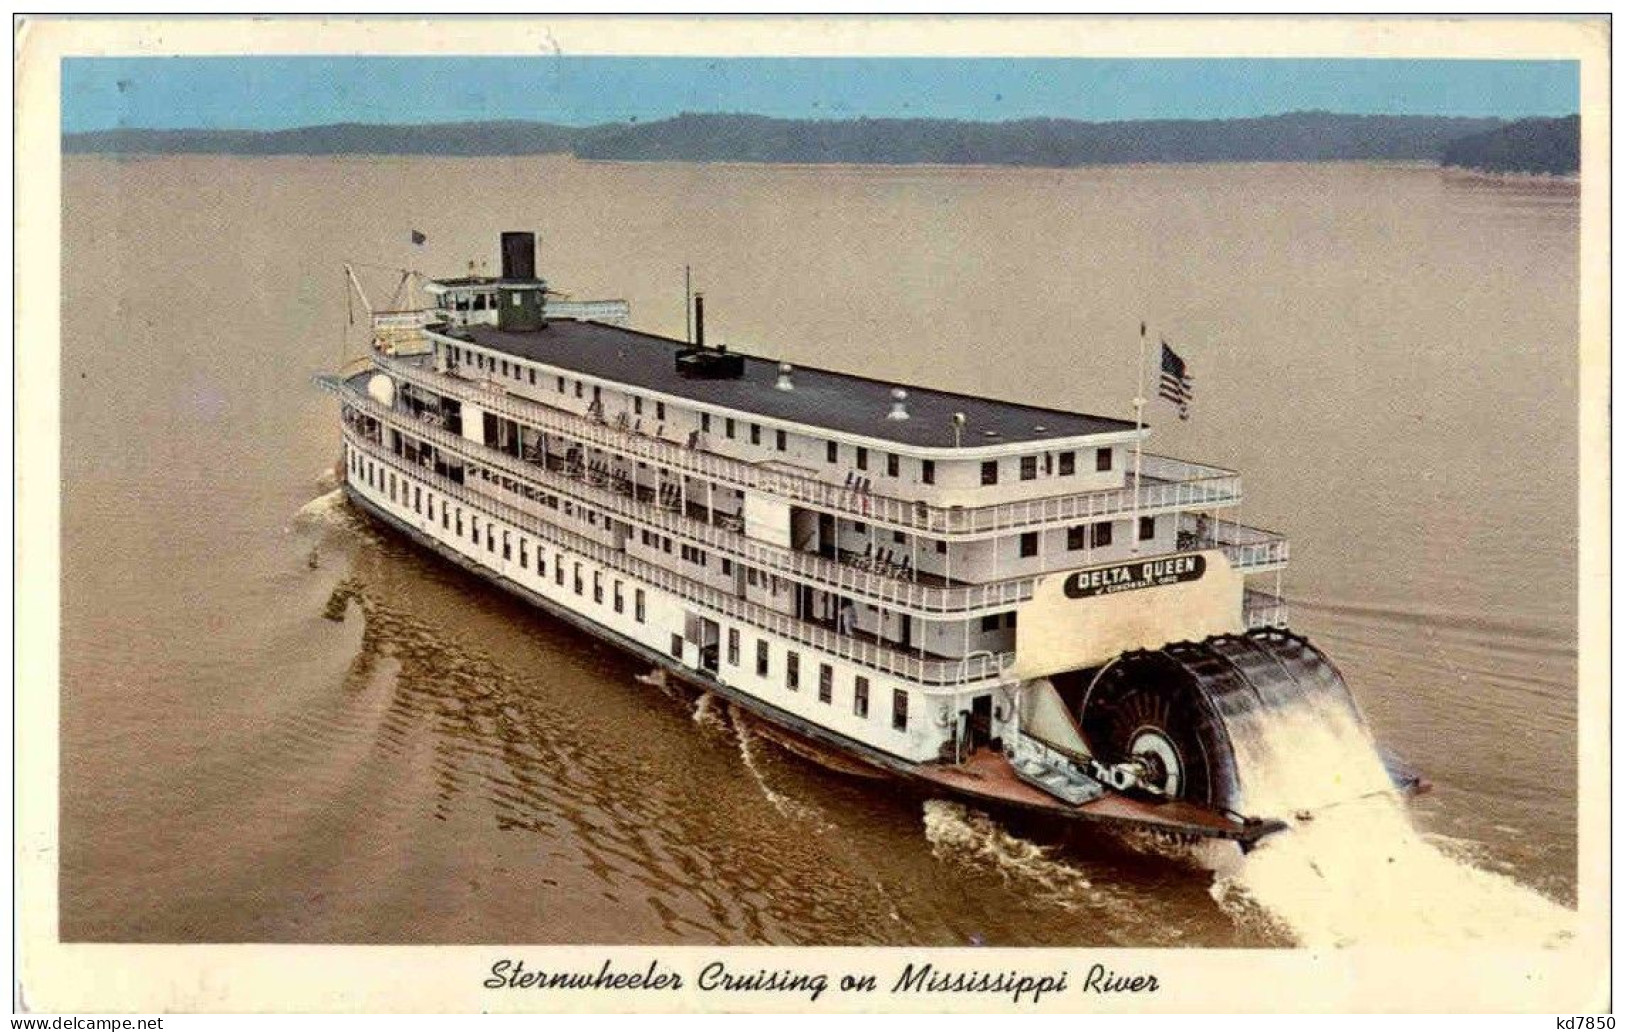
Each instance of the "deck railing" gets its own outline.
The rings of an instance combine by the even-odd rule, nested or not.
[[[1243,612],[1245,626],[1249,629],[1265,627],[1287,627],[1288,607],[1286,601],[1276,595],[1253,589],[1248,589],[1244,591]]]
[[[813,554],[763,543],[742,533],[676,513],[628,495],[592,485],[583,478],[564,474],[476,443],[431,422],[385,406],[364,393],[334,385],[347,404],[476,465],[509,475],[514,479],[577,499],[621,518],[706,544],[719,552],[767,570],[788,575],[823,588],[920,616],[955,614],[972,616],[1031,600],[1036,577],[1028,576],[971,585],[936,585],[905,580],[862,569]]]
[[[889,674],[927,685],[959,685],[1001,680],[1015,653],[982,653],[959,660],[926,658],[834,631],[749,601],[558,526],[515,505],[454,482],[431,469],[405,461],[382,446],[359,435],[347,426],[343,435],[348,445],[401,474],[433,486],[438,492],[495,515],[541,539],[722,615],[778,634],[810,647]]]
[[[1236,472],[1153,454],[1143,455],[1141,476],[1127,473],[1128,487],[981,506],[942,506],[853,490],[777,468],[745,462],[650,436],[511,395],[499,382],[471,380],[438,372],[421,364],[378,355],[377,366],[408,383],[623,456],[712,479],[717,483],[772,494],[821,510],[860,517],[885,528],[943,536],[1036,528],[1120,517],[1137,511],[1143,515],[1238,504],[1241,498],[1240,479]]]
[[[1204,515],[1185,513],[1180,518],[1178,533],[1178,547],[1183,550],[1219,548],[1224,552],[1234,568],[1253,573],[1282,568],[1289,562],[1289,539],[1275,532],[1210,518]]]

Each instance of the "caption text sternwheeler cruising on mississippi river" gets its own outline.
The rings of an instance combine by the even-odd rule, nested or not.
[[[424,282],[431,308],[374,313],[370,354],[319,383],[342,399],[342,484],[349,499],[380,522],[553,614],[656,665],[668,680],[721,696],[800,745],[977,802],[1251,845],[1293,815],[1256,812],[1246,777],[1257,725],[1285,711],[1365,725],[1338,672],[1312,644],[1288,631],[1277,585],[1289,551],[1284,537],[1237,523],[1240,483],[1235,472],[1143,452],[1146,426],[784,364],[705,345],[703,297],[691,299],[691,342],[631,331],[624,301],[562,301],[536,273],[533,233],[503,233],[500,274]],[[1389,764],[1399,790],[1425,788],[1419,776]],[[1274,578],[1274,594],[1247,586],[1257,574]]]

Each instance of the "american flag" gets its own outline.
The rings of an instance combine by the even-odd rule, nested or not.
[[[1180,418],[1184,420],[1189,418],[1189,406],[1192,396],[1192,381],[1187,372],[1185,361],[1167,345],[1166,341],[1162,341],[1161,358],[1161,375],[1159,396],[1175,403],[1178,407]]]

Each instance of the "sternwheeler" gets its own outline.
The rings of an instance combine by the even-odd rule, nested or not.
[[[984,804],[1250,846],[1295,816],[1259,811],[1246,782],[1248,729],[1284,708],[1365,727],[1337,668],[1313,644],[1289,630],[1278,584],[1290,552],[1284,536],[1238,522],[1241,478],[1233,471],[1152,453],[1145,423],[1061,411],[785,363],[705,342],[703,297],[691,298],[688,340],[634,331],[626,302],[564,300],[537,273],[534,234],[502,233],[500,273],[423,281],[424,306],[373,313],[368,354],[317,382],[341,400],[343,491],[358,509],[428,549],[654,666],[667,681],[719,696],[784,739],[855,766]],[[1398,790],[1422,788],[1419,777],[1394,764],[1389,771]]]

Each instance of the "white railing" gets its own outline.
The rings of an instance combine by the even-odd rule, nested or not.
[[[348,444],[401,474],[432,486],[436,491],[497,516],[535,536],[722,615],[768,630],[807,646],[880,671],[928,685],[959,685],[999,679],[1014,657],[1014,653],[982,654],[959,660],[929,659],[829,630],[741,598],[563,528],[514,505],[460,485],[424,467],[409,463],[346,426],[343,435]]]
[[[1248,588],[1244,593],[1243,606],[1243,615],[1245,626],[1249,629],[1265,627],[1287,627],[1288,608],[1285,600],[1272,594]]]
[[[588,320],[624,326],[630,319],[630,304],[623,300],[568,301],[548,299],[544,305],[544,314],[546,318]]]
[[[1251,573],[1283,568],[1289,561],[1289,541],[1285,536],[1266,530],[1214,519],[1203,515],[1186,513],[1181,515],[1178,531],[1178,547],[1182,550],[1219,548],[1224,552],[1234,568]]]
[[[432,321],[433,311],[426,309],[383,311],[372,313],[372,325],[375,346],[387,353],[394,355],[418,355],[427,353],[433,348],[421,330]]]
[[[974,507],[943,506],[857,491],[796,474],[693,449],[510,395],[499,383],[468,380],[436,372],[424,366],[379,355],[376,364],[400,379],[441,395],[470,402],[533,427],[549,430],[619,455],[702,476],[727,485],[769,493],[822,510],[858,516],[885,528],[939,535],[972,534],[1090,521],[1137,512],[1143,515],[1232,505],[1240,502],[1240,478],[1235,472],[1158,455],[1144,455],[1136,493],[1133,473],[1127,474],[1131,487]]]
[[[429,421],[411,419],[406,413],[383,406],[365,393],[344,387],[334,387],[347,404],[464,460],[508,475],[519,481],[572,497],[621,518],[706,544],[722,553],[773,572],[783,573],[818,586],[918,616],[956,614],[975,616],[1031,600],[1036,578],[1029,576],[971,585],[947,586],[918,583],[851,566],[813,554],[767,544],[727,528],[685,516],[628,495],[594,486],[580,477],[563,474],[476,443]]]

